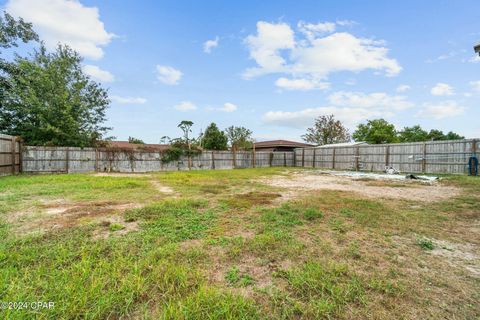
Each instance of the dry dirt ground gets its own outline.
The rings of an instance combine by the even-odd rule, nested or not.
[[[393,181],[366,179],[360,179],[352,177],[323,174],[316,174],[299,172],[286,176],[274,176],[259,181],[270,186],[285,188],[287,191],[286,197],[290,197],[300,196],[302,192],[310,190],[334,190],[345,191],[359,194],[365,197],[374,199],[383,198],[403,199],[427,202],[431,202],[448,199],[459,195],[461,190],[451,186],[446,186],[436,182],[425,182],[416,180],[404,181]]]

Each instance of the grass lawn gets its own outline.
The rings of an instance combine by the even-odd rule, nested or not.
[[[447,176],[439,184],[460,190],[455,196],[438,201],[415,201],[403,198],[366,197],[360,193],[325,189],[289,189],[262,183],[280,176],[288,180],[299,169],[267,168],[255,169],[158,173],[117,176],[88,174],[18,176],[0,177],[0,302],[55,302],[51,309],[0,309],[0,317],[7,319],[106,319],[426,319],[479,319],[480,313],[480,179],[466,176]],[[417,185],[364,181],[365,185],[390,190],[411,189]]]

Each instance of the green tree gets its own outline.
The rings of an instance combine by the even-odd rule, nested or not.
[[[445,136],[443,132],[443,131],[435,129],[431,129],[429,133],[428,134],[428,140],[434,141],[438,141],[445,140]]]
[[[458,134],[454,132],[451,131],[449,132],[445,135],[445,140],[458,140],[465,139],[465,137]]]
[[[177,127],[181,129],[183,132],[183,137],[185,141],[187,144],[189,151],[191,148],[190,140],[189,138],[189,134],[192,132],[191,127],[192,127],[194,123],[192,121],[186,120],[182,120]]]
[[[206,129],[202,137],[202,148],[209,150],[228,150],[228,140],[224,132],[220,131],[215,123],[211,123]]]
[[[128,141],[131,144],[144,144],[146,143],[142,140],[134,137],[129,136]]]
[[[230,144],[230,147],[234,150],[244,150],[249,149],[253,146],[251,135],[252,137],[252,131],[244,127],[231,126],[225,129],[225,133]]]
[[[0,113],[0,130],[8,134],[21,136],[30,145],[58,145],[84,147],[96,144],[110,128],[103,126],[105,119],[105,112],[109,104],[107,91],[83,73],[81,66],[82,58],[74,51],[67,46],[59,46],[54,53],[47,53],[46,49],[42,44],[40,49],[35,51],[31,58],[16,57],[14,63],[20,72],[7,74],[7,80],[10,85],[9,89],[4,91]]]
[[[451,140],[455,140],[464,139],[465,137],[451,131],[446,134],[444,134],[442,130],[432,129],[428,134],[428,140],[435,141]]]
[[[424,130],[419,126],[421,125],[414,125],[416,126],[408,127],[404,127],[404,129],[398,133],[398,137],[400,142],[417,142],[430,140],[428,138],[428,132]]]
[[[307,129],[307,133],[301,136],[303,140],[309,143],[313,143],[318,145],[322,145],[345,142],[349,142],[351,138],[347,128],[338,120],[335,120],[334,115],[324,115],[320,116],[316,119],[313,127]]]
[[[32,24],[26,22],[21,19],[15,20],[12,16],[5,12],[0,17],[0,49],[6,49],[18,46],[19,41],[26,43],[32,41],[38,41],[39,39],[37,34],[32,30]],[[10,85],[8,79],[8,74],[14,74],[19,72],[14,63],[9,62],[2,58],[0,58],[0,103],[3,105],[4,92],[10,89]]]
[[[377,119],[373,120],[368,120],[366,124],[360,124],[355,131],[352,136],[355,141],[364,141],[371,144],[393,143],[398,141],[397,137],[397,133],[394,125],[389,123],[383,119]]]
[[[0,47],[4,48],[17,47],[18,45],[17,41],[20,40],[25,43],[32,41],[39,41],[38,35],[34,32],[32,28],[32,24],[26,22],[21,18],[17,21],[8,13],[4,12],[2,16],[4,17],[0,16]]]

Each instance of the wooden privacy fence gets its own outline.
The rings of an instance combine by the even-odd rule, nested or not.
[[[22,171],[22,155],[21,151],[22,145],[21,138],[2,134],[0,134],[0,176],[5,175],[9,175],[18,173]]]
[[[462,174],[467,172],[468,160],[470,156],[477,155],[480,149],[480,141],[476,139],[439,141],[408,143],[373,145],[362,145],[343,147],[322,147],[299,149],[295,149],[295,165],[301,167],[323,168],[343,170],[382,171],[387,167],[392,167],[401,172],[422,173],[445,173]]]
[[[23,150],[23,172],[30,173],[71,173],[96,171],[101,172],[140,172],[163,171],[242,168],[288,166],[294,166],[294,152],[257,152],[239,151],[235,152],[227,151],[206,151],[191,157],[183,157],[179,160],[166,163],[162,162],[162,152],[147,150],[123,150],[103,148],[98,148],[48,147],[41,147],[25,146]]]

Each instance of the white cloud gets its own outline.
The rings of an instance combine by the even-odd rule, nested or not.
[[[327,33],[331,33],[335,31],[336,27],[336,24],[331,22],[317,23],[318,24],[307,23],[303,21],[299,21],[297,25],[298,30],[304,34],[307,38],[307,39],[311,40],[315,39],[316,36]]]
[[[183,74],[182,72],[174,68],[169,66],[158,65],[156,66],[157,74],[157,79],[163,83],[169,85],[175,85],[179,84],[180,79],[182,78]]]
[[[123,97],[114,95],[109,98],[112,100],[112,101],[120,104],[145,104],[147,101],[147,99],[139,97]]]
[[[359,92],[348,92],[340,91],[332,94],[327,98],[331,105],[354,108],[368,108],[373,109],[375,108],[390,111],[399,111],[407,109],[414,105],[404,96],[397,96],[399,95],[392,96],[382,92],[366,94]]]
[[[235,104],[227,102],[222,107],[218,108],[215,108],[211,107],[206,109],[209,111],[215,111],[224,112],[228,112],[228,113],[236,111],[238,108]]]
[[[189,101],[183,101],[178,104],[174,106],[175,109],[183,112],[196,110],[197,108],[197,106],[191,102]]]
[[[401,68],[396,60],[388,57],[388,51],[384,42],[363,38],[358,38],[349,33],[343,32],[336,32],[323,37],[319,35],[320,31],[333,31],[335,27],[328,24],[310,24],[303,22],[299,23],[300,32],[297,36],[298,41],[295,40],[295,33],[287,23],[271,23],[260,21],[257,24],[257,34],[246,37],[245,42],[250,52],[251,59],[255,60],[257,67],[247,69],[243,75],[246,79],[267,74],[280,73],[292,75],[296,78],[326,79],[332,73],[342,71],[358,72],[369,69],[373,69],[377,72],[382,71],[388,76],[394,76],[400,72]],[[306,37],[302,39],[301,35],[306,33]]]
[[[412,88],[409,85],[403,84],[401,85],[400,85],[396,88],[396,92],[402,93],[410,90]]]
[[[223,108],[222,108],[218,111],[229,112],[233,112],[237,110],[237,106],[231,103],[228,103],[228,102],[224,104]]]
[[[263,119],[265,123],[295,128],[304,128],[313,124],[314,119],[321,115],[334,114],[336,118],[342,121],[348,127],[353,127],[357,124],[368,119],[382,117],[388,118],[393,116],[396,112],[413,107],[413,104],[407,100],[405,96],[392,96],[385,93],[373,93],[367,94],[359,92],[346,92],[340,91],[332,94],[327,98],[330,104],[329,106],[313,108],[309,108],[298,111],[270,111],[264,114]]]
[[[309,108],[298,111],[270,111],[264,114],[263,119],[265,123],[282,126],[301,129],[312,125],[316,117],[323,115],[334,114],[336,118],[343,122],[347,127],[351,127],[367,119],[377,117],[386,117],[391,115],[390,113],[362,108],[343,108],[332,106],[327,107]]]
[[[245,71],[244,77],[249,78],[270,73],[286,71],[285,64],[286,62],[279,52],[280,50],[293,49],[295,45],[294,33],[288,24],[284,23],[273,24],[259,20],[257,23],[257,35],[249,35],[245,40],[250,52],[250,56],[259,66],[259,68],[251,68]]]
[[[480,61],[480,56],[478,55],[476,55],[474,56],[469,59],[468,58],[468,62],[475,63],[479,63]]]
[[[97,7],[89,7],[82,5],[78,0],[9,0],[6,5],[6,10],[14,16],[21,17],[27,21],[33,23],[34,29],[39,33],[40,37],[50,49],[55,48],[59,42],[68,45],[85,57],[93,59],[99,59],[103,57],[104,53],[102,46],[106,46],[115,35],[106,31],[103,23],[100,19],[99,11]]]
[[[432,87],[431,91],[430,91],[432,95],[439,96],[449,96],[454,95],[454,91],[453,87],[445,83],[438,83],[433,87]]]
[[[82,68],[83,71],[92,78],[97,81],[104,82],[113,82],[115,79],[113,74],[112,74],[108,71],[102,69],[97,66],[93,65],[84,65]]]
[[[454,101],[446,101],[436,104],[425,104],[421,110],[415,115],[418,117],[435,119],[437,120],[450,117],[462,115],[465,111],[465,107],[459,105]]]
[[[214,38],[216,39],[210,40],[205,41],[203,45],[203,49],[205,53],[211,53],[212,49],[217,47],[219,43],[219,37],[217,36]]]
[[[471,85],[472,90],[477,91],[475,92],[480,92],[480,81],[472,81],[470,82],[469,83],[470,87]]]
[[[299,90],[306,91],[310,90],[319,89],[323,90],[329,88],[329,82],[323,82],[315,80],[303,79],[290,79],[283,77],[276,79],[275,85],[280,88],[288,90]]]

